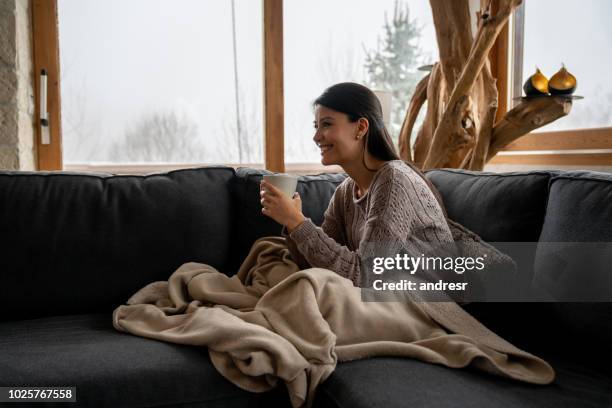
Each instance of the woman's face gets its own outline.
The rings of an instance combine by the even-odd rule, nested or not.
[[[367,119],[362,118],[355,122],[350,122],[348,115],[331,109],[321,105],[316,105],[314,125],[315,129],[314,141],[320,149],[321,155],[321,164],[328,165],[336,164],[342,166],[349,163],[361,160],[363,136],[367,130],[368,124]]]

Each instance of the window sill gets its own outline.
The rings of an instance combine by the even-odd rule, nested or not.
[[[209,166],[247,167],[257,169],[264,169],[263,163],[245,163],[241,164],[231,163],[111,163],[101,162],[99,163],[66,163],[63,170],[67,171],[84,172],[110,173],[115,174],[135,174],[139,175],[146,174],[163,172],[180,169]],[[340,166],[323,166],[319,163],[290,163],[285,165],[286,172],[290,174],[301,175],[344,172]]]

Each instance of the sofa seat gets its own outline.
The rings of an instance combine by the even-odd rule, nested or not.
[[[0,323],[0,386],[77,386],[77,403],[62,404],[57,406],[92,407],[100,406],[117,407],[257,407],[288,405],[288,398],[283,385],[271,393],[257,394],[242,390],[221,376],[210,362],[207,349],[173,344],[139,337],[119,332],[113,328],[111,314],[87,314],[55,317]],[[22,404],[10,403],[15,406]]]
[[[481,372],[476,369],[453,369],[442,366],[430,364],[411,359],[389,358],[384,357],[347,362],[338,365],[335,371],[320,387],[317,391],[315,406],[319,408],[392,408],[396,407],[425,408],[433,407],[442,408],[460,407],[475,408],[528,408],[591,407],[595,408],[612,407],[612,375],[594,371],[579,364],[568,363],[551,358],[547,359],[556,370],[557,377],[554,383],[548,386],[531,385]]]

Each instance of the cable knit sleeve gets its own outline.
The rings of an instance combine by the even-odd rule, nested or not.
[[[405,244],[407,239],[411,234],[411,229],[414,224],[415,215],[409,191],[406,187],[401,184],[401,174],[396,174],[392,168],[386,168],[370,191],[369,204],[362,237],[357,250],[353,251],[330,237],[323,229],[318,227],[308,218],[290,233],[290,237],[296,244],[299,251],[312,266],[329,269],[352,281],[355,286],[360,286],[361,276],[361,256],[369,250],[368,245],[375,243],[381,244],[388,248],[397,248]]]
[[[338,193],[339,187],[334,192],[326,210],[324,214],[324,219],[321,228],[324,233],[338,243],[344,244],[342,221],[343,217],[341,213],[342,207],[339,202],[341,199],[341,194]],[[312,266],[302,254],[298,248],[297,244],[288,232],[286,226],[283,226],[281,233],[282,236],[286,238],[286,242],[293,259],[301,269],[307,269]]]

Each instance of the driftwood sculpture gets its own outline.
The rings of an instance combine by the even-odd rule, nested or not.
[[[485,164],[498,152],[510,143],[529,132],[568,114],[572,105],[571,97],[543,97],[523,100],[495,123],[498,101],[496,79],[492,76],[488,56],[494,42],[515,8],[520,5],[521,0],[483,0],[481,10],[477,13],[478,27],[476,35],[472,36],[468,0],[430,0],[441,61],[434,64],[430,73],[419,82],[411,99],[399,136],[399,150],[402,158],[411,160],[423,170],[444,167],[482,170]],[[426,100],[427,110],[423,124],[417,134],[413,150],[410,145],[410,138],[417,116]]]

